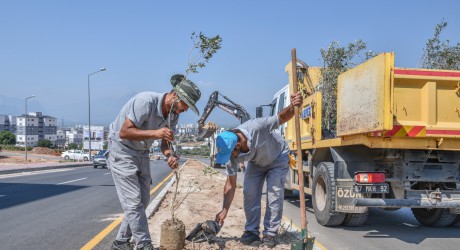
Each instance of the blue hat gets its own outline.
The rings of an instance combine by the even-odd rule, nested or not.
[[[237,136],[234,132],[226,131],[219,134],[216,139],[217,152],[218,152],[216,156],[216,163],[220,164],[224,164],[228,162],[230,159],[231,154],[236,145],[237,141]]]

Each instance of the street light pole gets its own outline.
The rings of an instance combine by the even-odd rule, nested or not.
[[[33,98],[36,96],[34,95],[30,96],[25,98],[25,160],[27,164],[27,145],[28,141],[27,136],[27,100],[31,98]]]
[[[88,126],[89,134],[89,159],[91,162],[91,124],[90,101],[90,76],[92,75],[106,70],[106,68],[101,68],[101,69],[95,72],[88,74],[88,110],[88,116],[89,128]]]

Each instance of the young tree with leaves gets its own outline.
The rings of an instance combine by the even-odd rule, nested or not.
[[[340,46],[339,42],[334,41],[329,45],[327,49],[321,49],[321,54],[323,62],[323,67],[321,70],[321,78],[320,87],[322,91],[323,98],[322,99],[323,107],[322,111],[323,123],[322,129],[328,130],[326,137],[335,137],[337,117],[336,113],[337,111],[337,94],[338,76],[342,73],[362,62],[375,56],[376,54],[371,51],[366,51],[367,45],[364,41],[359,40],[342,47]]]
[[[460,42],[455,45],[450,45],[450,40],[446,39],[445,41],[440,40],[441,32],[447,27],[448,23],[443,20],[435,27],[433,38],[427,40],[426,46],[424,50],[424,54],[422,58],[422,67],[429,69],[460,70]]]

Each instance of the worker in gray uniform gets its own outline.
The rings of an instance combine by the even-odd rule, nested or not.
[[[294,116],[294,106],[301,107],[303,99],[300,92],[291,95],[291,104],[276,115],[268,117],[252,119],[240,125],[235,129],[221,133],[216,138],[217,153],[215,162],[226,166],[227,178],[224,190],[223,208],[216,216],[216,221],[222,226],[226,217],[236,190],[237,170],[238,164],[244,161],[248,162],[244,174],[243,192],[244,196],[244,209],[246,218],[245,231],[241,238],[242,244],[250,244],[255,241],[260,241],[259,228],[261,217],[261,199],[263,186],[265,181],[267,189],[266,210],[264,220],[263,238],[261,246],[270,247],[276,246],[276,237],[282,218],[284,194],[284,184],[289,166],[289,148],[287,143],[281,135],[273,130],[289,120]]]
[[[138,249],[153,249],[145,211],[150,199],[150,185],[151,181],[149,152],[152,144],[156,139],[161,139],[161,150],[168,159],[168,165],[174,169],[178,164],[178,159],[172,150],[171,143],[174,139],[174,129],[178,121],[179,114],[190,109],[199,114],[198,110],[195,105],[201,95],[200,91],[196,85],[182,75],[175,75],[171,77],[172,90],[167,93],[143,92],[136,95],[127,102],[123,107],[114,122],[110,125],[108,162],[120,202],[124,212],[124,216],[116,238],[112,245],[112,249],[132,249],[130,242],[132,237]]]

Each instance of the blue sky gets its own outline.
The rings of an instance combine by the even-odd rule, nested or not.
[[[442,34],[442,39],[450,39],[452,44],[460,42],[460,5],[458,1],[351,1],[244,1],[240,0],[228,1],[95,1],[84,0],[74,1],[0,1],[0,114],[11,114],[16,115],[24,113],[24,98],[35,93],[36,98],[29,99],[28,111],[40,111],[57,118],[66,125],[88,123],[87,75],[104,66],[108,70],[91,76],[91,110],[92,125],[107,125],[113,120],[124,103],[134,94],[144,91],[166,92],[170,90],[169,78],[172,74],[184,72],[187,66],[188,53],[192,45],[190,38],[192,32],[202,32],[208,36],[220,35],[223,39],[222,48],[200,72],[189,76],[201,89],[202,97],[197,106],[202,111],[211,93],[216,90],[245,107],[255,117],[255,106],[270,103],[274,93],[288,82],[284,67],[290,61],[290,48],[297,48],[297,57],[314,67],[320,65],[320,49],[325,48],[333,41],[339,41],[343,46],[360,38],[368,44],[368,49],[378,52],[395,52],[395,63],[397,67],[419,67],[426,40],[432,37],[435,25],[444,18],[449,24]],[[223,111],[216,109],[208,119],[223,125],[237,125],[238,121]],[[180,123],[196,122],[199,118],[191,111],[181,116]]]

